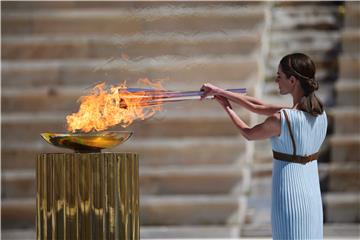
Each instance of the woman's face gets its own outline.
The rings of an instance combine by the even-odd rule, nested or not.
[[[278,83],[278,87],[281,95],[283,95],[287,94],[291,92],[294,86],[293,87],[292,81],[288,78],[286,76],[283,72],[280,65],[279,65],[275,82]]]

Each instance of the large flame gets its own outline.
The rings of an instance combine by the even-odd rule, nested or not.
[[[83,96],[79,99],[80,103],[80,108],[78,112],[67,116],[67,130],[70,132],[82,131],[80,132],[101,131],[118,124],[125,128],[131,124],[134,120],[139,119],[143,120],[152,116],[157,112],[161,110],[161,105],[159,104],[152,105],[147,103],[147,101],[152,99],[152,97],[148,91],[143,91],[131,92],[127,91],[126,82],[117,86],[111,86],[109,90],[104,89],[105,87],[105,83],[97,84],[92,90],[89,95]],[[158,90],[164,90],[160,82],[154,83],[146,79],[140,79],[139,81],[148,85]]]

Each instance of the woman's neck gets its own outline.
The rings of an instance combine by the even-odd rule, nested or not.
[[[296,89],[292,92],[293,102],[293,107],[291,108],[295,109],[299,109],[298,108],[303,97],[304,96],[304,92],[302,91],[303,90],[298,88]]]

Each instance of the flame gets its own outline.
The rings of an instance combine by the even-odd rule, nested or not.
[[[126,81],[118,86],[111,86],[109,90],[105,90],[105,83],[101,83],[95,86],[89,95],[83,96],[79,99],[80,105],[79,112],[66,116],[67,126],[67,130],[71,132],[82,131],[80,132],[101,131],[118,124],[125,128],[134,122],[134,120],[139,119],[144,120],[154,115],[156,112],[161,111],[161,104],[150,105],[146,101],[153,99],[147,91],[143,91],[131,92],[127,91]],[[140,82],[145,83],[153,87],[157,90],[164,89],[160,82],[154,83],[147,79],[140,79]]]

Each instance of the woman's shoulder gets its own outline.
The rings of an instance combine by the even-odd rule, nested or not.
[[[317,116],[314,116],[307,112],[303,110],[294,108],[283,108],[279,111],[286,111],[288,113],[293,113],[293,112],[297,113],[301,113],[306,114],[310,116],[317,117]],[[324,109],[323,112],[320,114],[318,116],[326,116],[326,113]]]

